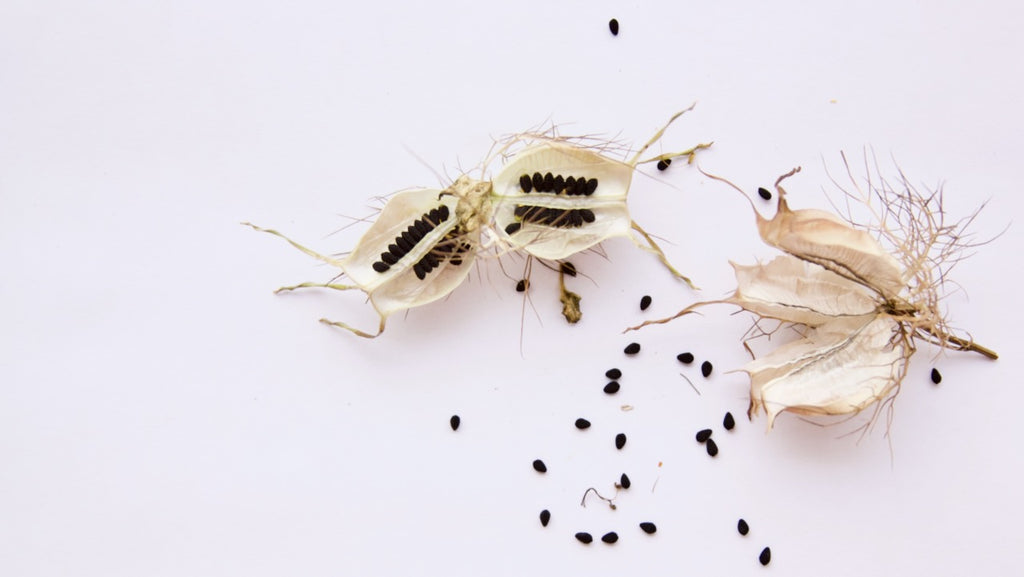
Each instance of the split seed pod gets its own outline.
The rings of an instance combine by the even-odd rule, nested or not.
[[[799,171],[799,167],[777,180],[778,210],[771,220],[757,214],[757,225],[762,241],[787,253],[768,262],[749,266],[733,264],[739,288],[726,300],[696,303],[661,323],[689,313],[698,307],[716,302],[736,305],[764,319],[774,319],[797,329],[799,338],[744,366],[751,380],[750,417],[765,409],[770,429],[779,413],[786,411],[809,415],[835,415],[856,413],[882,400],[883,404],[894,397],[907,371],[907,362],[916,349],[915,339],[920,338],[948,349],[976,351],[994,360],[995,352],[953,334],[939,310],[940,290],[949,268],[959,258],[957,252],[968,247],[964,230],[974,216],[950,225],[945,224],[940,193],[922,195],[902,177],[896,189],[883,179],[869,184],[872,194],[884,209],[873,229],[859,228],[823,210],[790,210],[780,182]],[[890,253],[872,232],[890,245]]]

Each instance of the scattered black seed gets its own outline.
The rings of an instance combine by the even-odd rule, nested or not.
[[[634,355],[640,352],[641,347],[640,344],[634,342],[625,347],[624,353],[628,355]]]
[[[457,415],[453,415],[450,419],[450,425],[453,431],[458,429],[460,425],[461,421],[460,417]]]
[[[640,307],[641,311],[645,310],[650,306],[652,302],[652,298],[648,295],[644,295],[641,299],[640,303]]]
[[[520,186],[524,193],[530,193],[533,189],[531,176],[527,174],[523,174],[520,178]]]
[[[772,193],[765,188],[761,186],[758,190],[758,193],[762,199],[766,200],[770,200],[772,197]]]
[[[602,536],[601,540],[608,544],[614,544],[618,539],[618,534],[614,532],[609,532]]]
[[[518,222],[515,222],[508,225],[505,229],[506,234],[511,236],[517,232],[521,229],[522,224]]]
[[[579,541],[585,544],[590,544],[593,540],[592,536],[586,532],[579,532],[575,534],[575,538]]]
[[[762,565],[766,566],[770,563],[771,559],[771,552],[770,547],[765,547],[762,551],[759,556],[759,560]]]
[[[622,374],[621,370],[617,368],[612,368],[606,372],[606,377],[613,380],[621,378]]]
[[[712,430],[708,428],[709,429],[704,429],[697,432],[695,438],[698,443],[703,443],[709,440],[712,434]]]
[[[708,361],[704,361],[701,365],[701,370],[702,374],[705,378],[709,377],[712,372],[713,368],[712,363]]]
[[[389,265],[385,263],[380,261],[373,262],[372,268],[376,271],[380,273],[384,273],[390,269]]]
[[[667,169],[670,165],[672,161],[672,159],[663,159],[665,160],[660,160],[657,164],[657,168],[659,171],[663,171]]]
[[[619,31],[619,25],[618,20],[614,18],[609,21],[609,29],[613,36],[617,36]]]
[[[742,518],[738,520],[737,526],[737,530],[740,535],[746,536],[749,532],[749,526],[745,520]]]
[[[546,527],[550,521],[551,513],[546,509],[542,510],[539,516],[542,526]]]
[[[691,364],[694,360],[694,354],[687,352],[677,355],[677,360],[682,363],[687,364]]]
[[[706,451],[709,456],[714,457],[718,454],[718,449],[717,445],[714,440],[709,438],[706,442]]]
[[[620,433],[615,436],[615,445],[617,449],[621,450],[625,446],[627,438],[625,434]]]
[[[611,395],[617,393],[620,389],[620,384],[616,381],[610,381],[603,389],[604,393]]]
[[[568,275],[572,277],[576,277],[578,273],[576,267],[570,262],[564,262],[560,264],[560,271],[564,274]]]
[[[538,472],[543,473],[547,473],[547,468],[543,461],[539,459],[534,460],[532,464],[534,469]]]
[[[727,430],[732,430],[735,426],[735,420],[731,412],[727,412],[724,417],[723,422],[723,427]]]
[[[624,489],[629,489],[631,485],[631,481],[627,475],[624,472],[620,477],[619,485]]]
[[[583,418],[578,418],[575,422],[575,428],[582,430],[587,429],[592,425],[589,421]]]
[[[644,532],[648,534],[654,534],[657,530],[656,525],[651,522],[643,522],[638,525]]]
[[[517,282],[516,287],[516,292],[525,292],[529,285],[528,280],[522,279]]]
[[[934,367],[931,371],[931,381],[935,384],[941,383],[942,377],[939,371]]]

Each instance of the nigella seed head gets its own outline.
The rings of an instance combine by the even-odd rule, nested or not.
[[[575,422],[575,426],[577,429],[584,430],[589,428],[592,424],[586,419],[582,418],[578,418]]]
[[[389,270],[390,266],[382,261],[377,261],[372,264],[372,268],[379,273],[383,273]]]
[[[758,193],[761,198],[765,200],[771,200],[773,194],[764,187],[758,187]]]
[[[691,364],[694,360],[694,354],[687,352],[677,355],[677,360],[682,363],[687,364]]]
[[[602,536],[601,540],[607,544],[615,544],[618,540],[618,534],[614,532],[609,532]]]
[[[540,473],[547,473],[547,468],[543,461],[539,459],[535,459],[532,464],[534,470]]]
[[[586,544],[590,544],[593,540],[592,536],[586,532],[579,532],[575,534],[575,538],[582,543]]]
[[[934,367],[931,371],[931,381],[936,385],[941,383],[942,377],[939,371]]]
[[[623,433],[618,433],[615,438],[615,445],[618,450],[620,450],[625,446],[627,439],[626,435]]]
[[[645,311],[652,303],[652,298],[648,295],[644,295],[641,299],[640,303],[640,307],[641,311]]]
[[[770,547],[765,547],[762,551],[759,556],[759,561],[763,566],[767,566],[771,560],[771,552]]]
[[[518,222],[514,222],[505,227],[505,233],[510,236],[514,234],[520,230],[522,226],[522,224]]]
[[[737,530],[741,536],[746,536],[749,532],[749,526],[744,519],[740,518],[737,523]]]
[[[533,189],[531,176],[524,174],[520,178],[520,186],[524,193],[530,193]]]
[[[706,442],[706,451],[709,456],[714,457],[718,454],[718,449],[717,445],[714,440],[709,438]]]
[[[639,526],[645,533],[650,534],[654,534],[657,530],[656,525],[651,522],[640,522]]]
[[[732,430],[735,426],[735,420],[731,412],[727,412],[724,417],[723,422],[723,427],[727,430]]]
[[[603,390],[605,393],[610,395],[615,394],[620,390],[620,384],[616,381],[613,380],[606,385]]]
[[[705,378],[709,377],[712,372],[713,368],[712,363],[708,361],[704,361],[701,365],[701,370],[702,374]]]
[[[629,489],[631,485],[631,481],[627,475],[624,473],[620,476],[620,480],[619,484],[622,489]]]
[[[453,431],[458,430],[461,422],[461,418],[457,415],[452,415],[450,419],[450,426]]]
[[[703,429],[697,432],[695,438],[698,443],[704,443],[709,440],[712,434],[712,430],[709,428],[707,429]]]
[[[547,526],[550,520],[551,515],[549,511],[546,509],[541,511],[539,516],[542,526],[545,527]]]
[[[621,370],[617,368],[612,368],[605,373],[607,378],[614,380],[621,378],[622,374]]]
[[[634,355],[639,353],[641,349],[640,343],[633,342],[626,346],[623,352],[628,355]]]

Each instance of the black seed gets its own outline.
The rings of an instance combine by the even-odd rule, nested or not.
[[[527,290],[528,286],[528,282],[526,279],[522,279],[517,282],[516,289],[517,292],[524,292]]]
[[[565,184],[565,180],[560,174],[554,178],[553,185],[553,190],[557,193],[561,192],[564,188]]]
[[[430,253],[426,253],[421,262],[423,262],[427,265],[428,269],[432,269],[438,267],[440,263],[439,262],[436,257]]]
[[[651,522],[643,522],[638,525],[645,533],[650,534],[654,534],[657,530],[656,525]]]
[[[428,271],[426,271],[421,263],[417,262],[413,267],[413,271],[419,280],[424,280]]]
[[[575,534],[575,538],[582,543],[586,544],[590,544],[593,540],[592,536],[586,532],[579,532]]]
[[[941,383],[942,377],[940,373],[937,369],[933,368],[931,371],[931,381],[935,384]]]
[[[506,234],[510,236],[517,232],[521,229],[522,224],[518,222],[515,222],[508,225],[505,229]]]
[[[410,246],[415,246],[419,239],[416,239],[410,231],[406,230],[401,233],[400,238],[404,240],[410,244]]]
[[[611,381],[604,387],[603,391],[607,394],[611,395],[617,393],[620,389],[620,384],[616,381]]]
[[[650,306],[652,302],[652,298],[648,295],[644,295],[641,299],[640,303],[640,307],[641,311],[645,310]]]
[[[546,509],[542,510],[539,516],[542,526],[546,527],[550,521],[551,513]]]
[[[447,205],[443,205],[439,207],[439,221],[443,221],[447,220],[450,215],[450,211]]]
[[[670,159],[668,160],[659,160],[656,166],[659,171],[663,171],[667,169],[669,165],[670,161]]]
[[[588,209],[579,209],[579,212],[584,222],[589,223],[593,223],[596,219],[596,218],[592,210]]]
[[[570,195],[574,194],[576,183],[575,177],[570,176],[564,181],[565,187],[565,192]]]
[[[579,210],[569,210],[568,215],[569,225],[574,228],[577,228],[583,225],[583,219],[581,214]]]
[[[388,249],[391,254],[397,258],[400,258],[406,254],[407,252],[400,247],[396,244],[389,244]]]
[[[598,186],[598,179],[589,179],[586,184],[585,195],[589,196],[593,194],[596,190]]]
[[[724,417],[723,422],[723,427],[727,430],[732,430],[735,425],[735,421],[733,416],[731,412],[727,412]]]
[[[712,434],[712,429],[703,429],[698,431],[695,437],[698,443],[703,443],[709,440]]]
[[[450,425],[453,431],[458,429],[460,425],[461,421],[460,417],[457,415],[453,415],[450,419]]]
[[[572,277],[577,277],[577,270],[575,266],[570,262],[562,262],[560,265],[560,269],[561,273],[568,275]]]
[[[601,540],[608,544],[614,544],[618,539],[618,535],[614,532],[609,532],[602,536]]]
[[[524,193],[529,193],[533,189],[532,184],[532,180],[530,176],[524,173],[520,178],[520,186]]]
[[[380,256],[381,261],[389,265],[393,265],[397,263],[398,259],[390,252],[383,252]]]
[[[614,18],[609,21],[609,29],[611,33],[615,36],[617,36],[619,29],[619,25],[618,20]]]
[[[701,370],[702,374],[705,378],[709,377],[712,372],[713,368],[712,363],[708,361],[704,361],[701,365]]]
[[[765,188],[761,186],[758,190],[758,193],[761,198],[765,200],[770,200],[772,197],[772,193]]]
[[[413,225],[418,232],[423,236],[429,233],[433,228],[425,220],[421,219],[416,221]]]
[[[714,457],[718,454],[718,449],[717,445],[714,440],[709,438],[706,442],[706,451],[709,456]]]
[[[759,561],[763,566],[767,566],[771,560],[771,552],[770,547],[765,547],[762,551],[759,556]]]
[[[586,193],[587,185],[587,179],[582,177],[577,179],[574,189],[572,194],[577,195],[583,195]]]
[[[432,209],[425,215],[428,220],[435,225],[441,221],[440,216],[440,211],[436,208]]]
[[[583,418],[578,418],[575,422],[575,427],[578,429],[583,430],[588,428],[592,425],[589,421]]]
[[[549,172],[544,175],[542,192],[551,192],[554,188],[554,178],[553,173]]]
[[[382,261],[377,261],[373,263],[372,268],[379,273],[383,273],[389,270],[390,266]]]
[[[746,536],[749,532],[749,526],[745,520],[741,518],[737,523],[737,530],[740,535]]]
[[[694,361],[694,357],[692,353],[687,352],[677,355],[677,360],[682,363],[686,364],[690,364]]]
[[[625,446],[627,438],[625,434],[620,433],[615,436],[615,445],[617,449],[621,450]]]
[[[619,485],[624,489],[629,489],[631,485],[631,481],[627,475],[624,472],[620,477]]]
[[[606,377],[613,380],[621,378],[622,373],[619,369],[615,368],[606,371]]]
[[[547,473],[547,468],[543,461],[539,459],[535,459],[532,464],[533,468],[538,472],[543,473]]]
[[[401,250],[403,255],[409,252],[413,247],[413,243],[406,239],[401,235],[395,238],[395,242]]]
[[[538,172],[532,176],[532,184],[534,189],[539,192],[542,192],[543,188],[543,176]]]
[[[414,224],[409,226],[406,232],[409,236],[409,237],[414,243],[418,243],[423,237],[424,235]]]
[[[640,344],[634,342],[626,346],[623,352],[628,355],[634,355],[640,352],[641,347]]]

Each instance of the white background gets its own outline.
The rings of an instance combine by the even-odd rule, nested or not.
[[[0,11],[0,575],[731,575],[1006,574],[1018,571],[1022,508],[1020,251],[1021,70],[1023,9],[1008,2],[965,8],[961,2],[745,2],[663,3],[429,2],[410,7],[390,2],[77,2],[6,0]],[[637,144],[693,100],[700,104],[666,133],[663,151],[714,139],[701,164],[751,192],[797,164],[805,171],[787,184],[793,207],[825,206],[826,168],[840,170],[840,149],[859,159],[868,145],[891,176],[894,157],[915,184],[946,187],[948,210],[956,218],[990,201],[974,227],[982,239],[1010,229],[954,271],[964,289],[946,300],[954,323],[1003,355],[999,361],[923,347],[915,357],[889,426],[845,437],[866,419],[824,428],[785,414],[766,436],[764,419],[745,420],[747,387],[740,341],[751,320],[723,306],[669,325],[623,336],[621,328],[726,293],[734,286],[728,260],[750,263],[774,254],[757,239],[749,206],[738,194],[682,165],[635,180],[630,201],[635,219],[665,240],[670,258],[705,290],[690,292],[624,238],[605,242],[606,260],[593,253],[573,259],[584,274],[569,287],[583,296],[584,320],[570,327],[559,317],[553,274],[535,273],[532,312],[512,289],[522,261],[485,262],[448,300],[395,316],[381,339],[365,341],[316,323],[321,315],[371,328],[377,320],[361,294],[271,294],[275,287],[334,274],[276,239],[237,225],[242,219],[277,228],[327,253],[351,249],[366,224],[331,233],[374,211],[377,197],[410,186],[434,186],[482,160],[493,138],[553,120],[568,134],[603,134]],[[598,501],[578,502],[589,485],[607,494],[622,471],[634,481],[613,512]],[[704,426],[713,426],[722,453],[712,461],[692,438]],[[709,380],[673,358],[687,349],[717,367]],[[619,544],[582,546],[571,535],[619,531]],[[613,365],[626,372],[616,398],[600,392]],[[740,421],[730,434],[719,425],[727,409]],[[620,352],[632,339],[645,346],[635,359]],[[766,544],[775,553],[768,569],[756,561]],[[571,427],[579,415],[595,423],[585,434]],[[926,377],[933,365],[946,377],[937,388]],[[646,519],[660,527],[650,538],[636,528]],[[741,515],[753,529],[744,539],[734,529]],[[630,435],[622,452],[611,445],[617,431]],[[535,457],[548,462],[546,477],[530,469]],[[554,513],[547,529],[536,520],[543,507]],[[655,298],[646,314],[636,306],[643,293]],[[447,426],[453,412],[464,420],[457,434]],[[607,32],[611,16],[622,23],[618,38]]]

